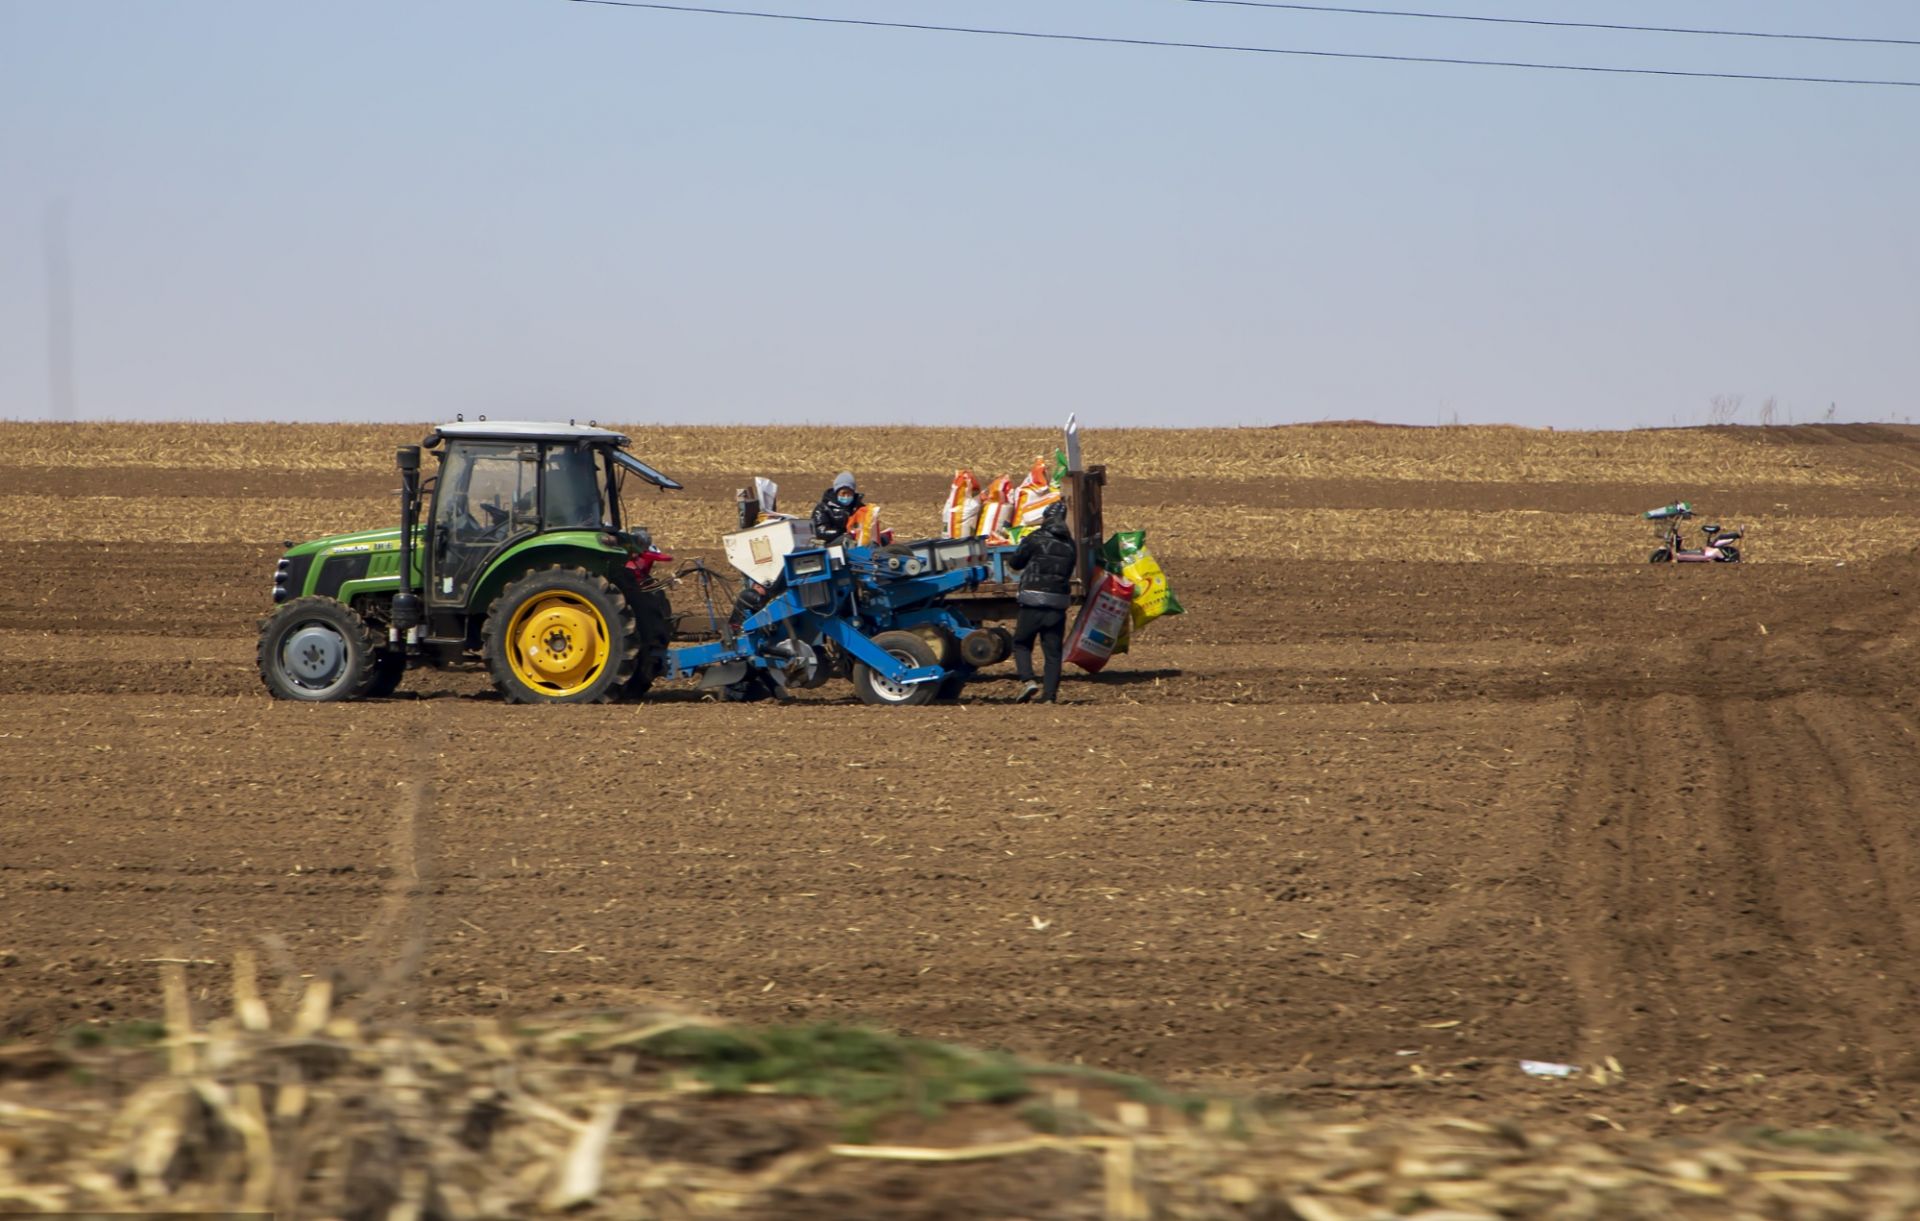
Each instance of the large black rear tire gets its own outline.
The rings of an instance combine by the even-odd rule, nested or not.
[[[629,571],[623,568],[614,574],[613,580],[634,615],[638,653],[633,674],[621,691],[622,698],[636,700],[643,698],[657,679],[664,673],[673,629],[673,611],[666,593],[661,589],[645,590]]]
[[[483,634],[484,657],[495,686],[510,703],[599,703],[609,701],[631,681],[637,666],[640,646],[634,613],[619,590],[606,578],[582,569],[556,565],[535,570],[510,583],[489,607]]]
[[[336,702],[366,698],[379,675],[376,660],[377,641],[366,622],[352,609],[329,597],[307,596],[283,604],[262,623],[255,656],[263,683],[275,698],[307,702]]]
[[[855,662],[853,669],[853,681],[856,693],[861,702],[871,705],[902,707],[925,705],[936,698],[941,683],[927,682],[898,686],[888,682],[865,663]],[[873,638],[874,644],[912,668],[937,665],[933,648],[916,633],[905,631],[882,632]]]

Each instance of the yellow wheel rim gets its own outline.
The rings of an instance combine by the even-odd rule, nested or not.
[[[513,674],[523,685],[545,696],[559,698],[575,694],[591,686],[602,674],[612,653],[609,629],[603,616],[588,599],[568,591],[551,591],[529,600],[514,615],[506,635],[508,661]]]

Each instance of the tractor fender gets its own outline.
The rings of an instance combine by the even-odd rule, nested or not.
[[[511,581],[536,568],[556,565],[581,568],[601,576],[608,576],[628,557],[624,547],[602,544],[596,531],[576,530],[540,534],[508,548],[492,561],[472,586],[467,604],[477,612],[484,611]]]

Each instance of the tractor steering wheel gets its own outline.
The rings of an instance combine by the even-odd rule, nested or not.
[[[457,535],[468,544],[485,543],[504,536],[512,514],[498,506],[487,502],[470,502],[468,509],[462,513],[465,524],[457,527]],[[484,511],[488,519],[483,525],[473,513],[474,507]]]

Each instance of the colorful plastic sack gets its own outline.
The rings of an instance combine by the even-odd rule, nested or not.
[[[1146,549],[1144,531],[1118,532],[1108,539],[1102,550],[1103,563],[1108,570],[1121,573],[1132,585],[1131,627],[1137,630],[1161,616],[1183,614],[1184,609],[1173,592],[1165,572]]]
[[[943,519],[946,538],[952,539],[973,537],[978,530],[982,513],[981,486],[977,477],[970,470],[958,470],[955,475],[945,506]]]
[[[849,517],[846,529],[846,542],[860,546],[873,546],[881,532],[878,525],[879,506],[870,503],[864,505]]]
[[[1036,460],[1015,493],[1012,524],[1024,527],[1034,527],[1040,524],[1047,508],[1061,499],[1061,488],[1050,479],[1046,460],[1041,458]]]
[[[1133,589],[1130,583],[1118,575],[1102,572],[1097,575],[1087,601],[1066,640],[1066,660],[1090,672],[1098,672],[1110,659],[1130,621]]]
[[[1009,476],[1000,476],[993,479],[981,493],[981,513],[976,532],[993,543],[1006,542],[1005,531],[1012,521],[1013,484]]]

